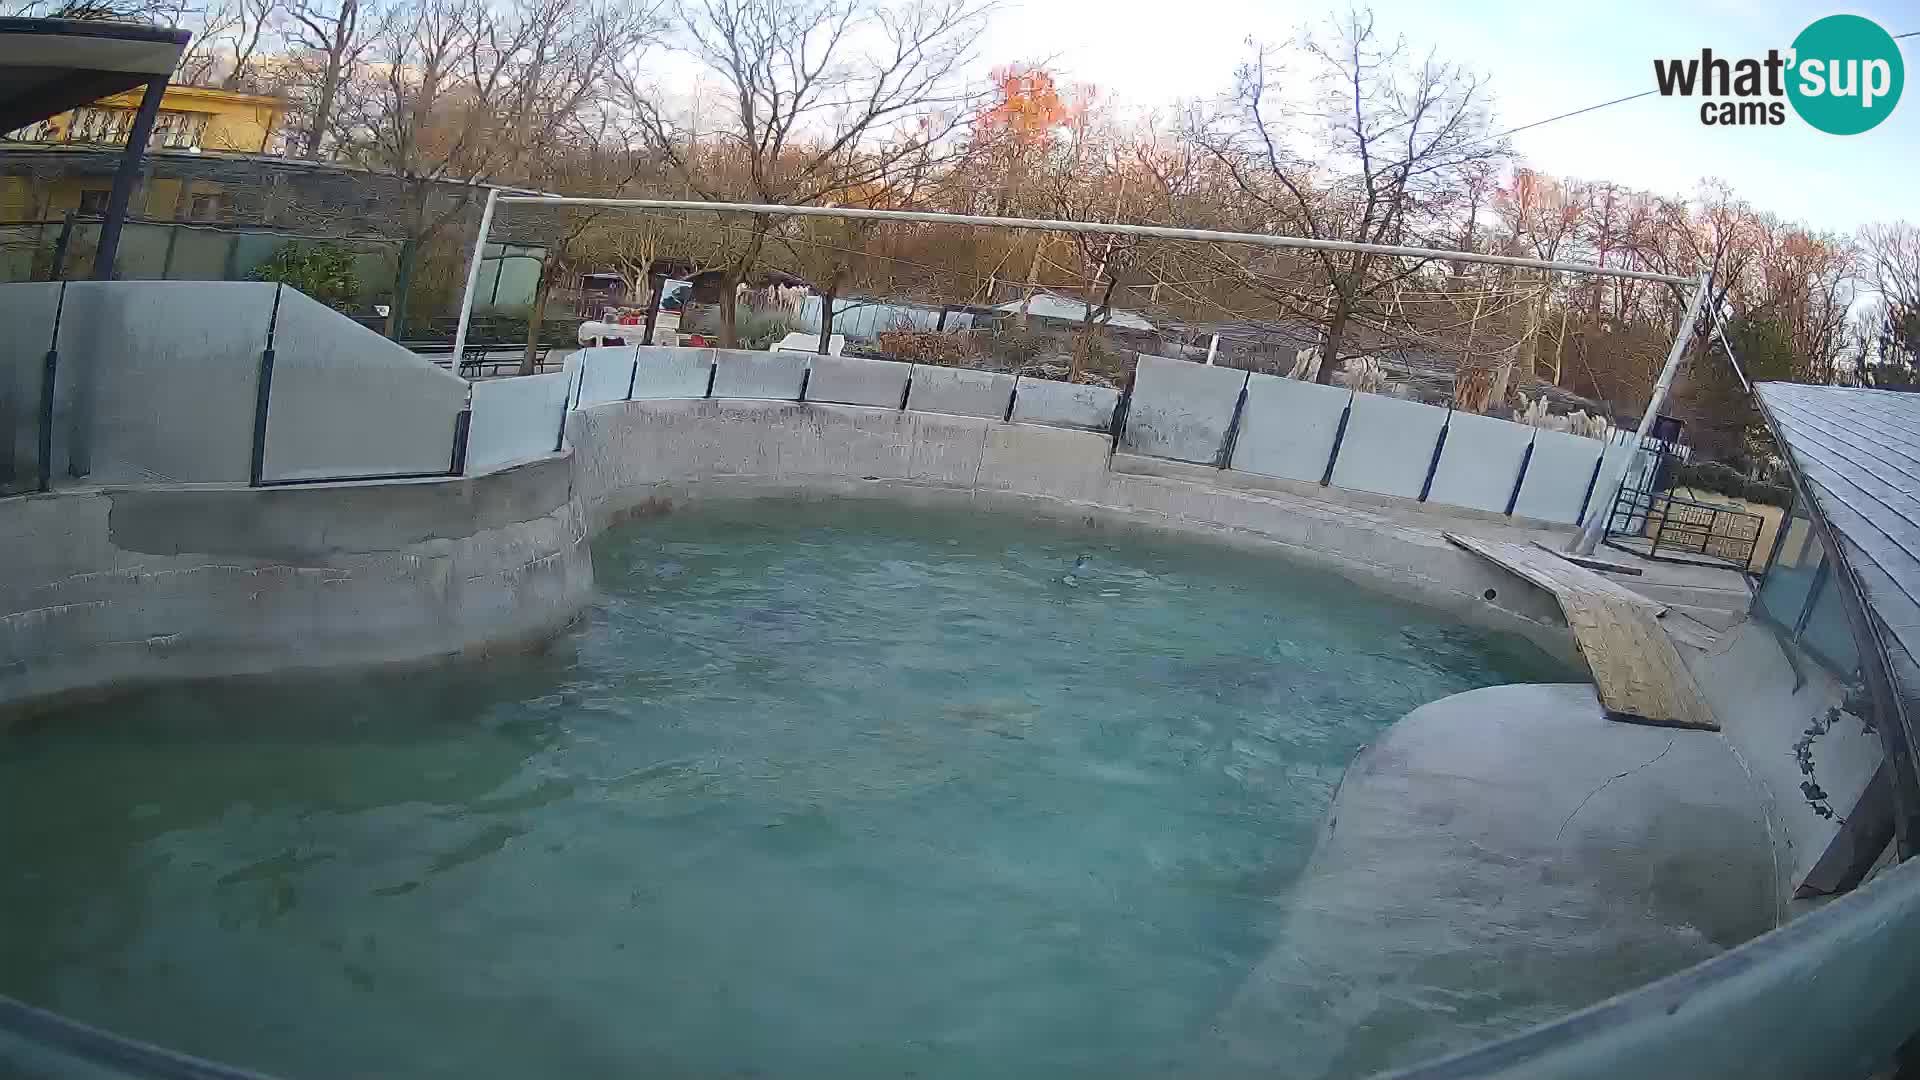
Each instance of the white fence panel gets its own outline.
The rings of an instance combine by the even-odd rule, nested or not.
[[[1120,395],[1119,390],[1094,385],[1078,384],[1020,376],[1015,385],[1012,421],[1103,432],[1111,432],[1113,417]]]
[[[1417,498],[1424,484],[1437,436],[1447,417],[1446,409],[1382,395],[1355,393],[1348,425],[1343,436],[1331,482],[1334,486],[1392,496]]]
[[[1570,525],[1580,518],[1583,499],[1594,476],[1594,469],[1606,447],[1601,441],[1561,432],[1542,430],[1537,433],[1527,473],[1514,509],[1514,515]],[[1595,507],[1599,508],[1613,493],[1594,492]]]
[[[582,348],[573,355],[582,366],[576,408],[584,408],[613,401],[624,400],[635,373],[636,354],[639,345]]]
[[[0,284],[0,325],[6,332],[0,335],[0,495],[33,489],[38,483],[40,404],[45,358],[52,345],[56,311],[62,285],[56,282]]]
[[[812,356],[804,354],[734,350],[714,350],[715,370],[712,382],[712,396],[716,398],[739,398],[799,400]]]
[[[1130,452],[1204,464],[1216,463],[1248,375],[1246,371],[1142,354],[1137,359],[1134,387],[1125,422],[1123,448]]]
[[[1521,463],[1536,432],[1535,428],[1492,417],[1455,411],[1448,420],[1446,439],[1427,499],[1431,501],[1504,514],[1518,478]]]
[[[1257,373],[1250,375],[1231,467],[1263,475],[1318,483],[1324,475],[1341,417],[1354,394],[1346,388]]]
[[[811,376],[807,382],[805,399],[810,402],[847,404],[898,409],[903,406],[913,365],[901,362],[873,360],[855,357],[813,355]]]
[[[704,398],[714,378],[715,349],[652,347],[639,349],[638,366],[633,383],[632,398],[638,400]]]
[[[911,410],[1000,419],[1006,417],[1017,377],[1009,374],[939,366],[914,365],[907,407]]]
[[[486,380],[473,384],[466,470],[469,475],[554,452],[559,439],[569,387],[569,375],[563,371],[540,375]]]
[[[288,286],[281,290],[274,334],[275,355],[262,475],[268,481],[426,474],[451,471],[456,416],[467,407],[468,382]]]
[[[71,456],[87,461],[95,482],[246,482],[250,476],[259,364],[268,339],[275,284],[260,282],[92,281],[68,283],[59,332],[59,397],[72,400],[72,415],[56,424],[56,439],[69,443]],[[56,467],[66,464],[56,450]]]

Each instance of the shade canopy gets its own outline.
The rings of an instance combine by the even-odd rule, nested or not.
[[[188,31],[126,23],[47,18],[0,18],[0,133],[9,132],[171,74],[190,36]]]

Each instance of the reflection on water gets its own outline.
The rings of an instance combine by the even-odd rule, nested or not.
[[[1566,675],[1527,646],[1469,632],[1326,577],[1211,548],[1148,545],[1008,520],[861,506],[770,503],[648,521],[604,536],[594,552],[603,603],[547,654],[420,672],[166,690],[23,722],[0,734],[0,992],[192,1052],[294,1076],[820,1075],[824,1076],[1139,1075],[1192,1066],[1196,1038],[1262,955],[1345,763],[1381,726],[1422,702],[1475,686]]]

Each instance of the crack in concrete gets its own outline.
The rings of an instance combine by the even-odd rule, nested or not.
[[[1570,823],[1591,800],[1612,783],[1646,769],[1665,757],[1671,750],[1677,741],[1675,736],[1658,755],[1638,767],[1613,775],[1587,795],[1577,807],[1566,817],[1555,836],[1557,842]]]

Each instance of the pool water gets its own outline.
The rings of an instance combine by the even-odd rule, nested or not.
[[[131,1036],[286,1076],[1120,1076],[1207,1071],[1205,1031],[1267,949],[1345,765],[1381,728],[1423,702],[1485,684],[1566,679],[1568,672],[1535,650],[1277,561],[1208,547],[1143,542],[1016,519],[861,504],[761,502],[650,519],[606,533],[593,550],[601,602],[545,654],[373,677],[360,674],[156,691],[0,728],[0,991]]]

